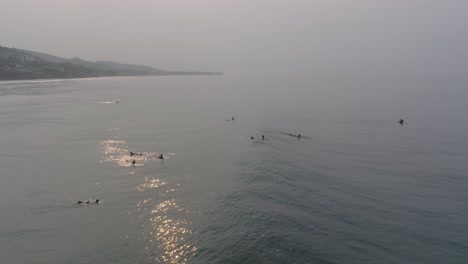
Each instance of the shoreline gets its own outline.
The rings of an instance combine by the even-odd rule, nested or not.
[[[116,75],[102,76],[98,76],[68,77],[34,78],[20,78],[4,79],[0,78],[0,83],[6,82],[25,81],[30,81],[32,82],[36,81],[40,81],[69,80],[84,79],[107,78],[116,78],[120,77],[124,78],[131,77],[146,77],[169,76],[192,76],[197,75],[195,76],[202,75],[224,75],[224,72],[169,72],[171,73],[163,74],[141,75]]]

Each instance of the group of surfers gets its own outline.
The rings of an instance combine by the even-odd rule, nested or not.
[[[100,200],[98,199],[90,199],[86,201],[80,200],[76,203],[78,204],[99,204]],[[141,153],[138,153],[130,152],[130,156],[135,156],[135,155],[139,156],[143,156],[145,154]],[[161,160],[164,160],[164,157],[162,153],[157,157],[157,158]],[[136,160],[133,160],[131,161],[132,165],[134,165],[136,164]],[[129,160],[126,160],[126,162],[130,162]]]
[[[129,156],[142,156],[145,154],[141,153],[135,153],[131,151],[130,150]],[[162,153],[157,157],[157,159],[164,160],[164,157]],[[133,166],[134,165],[136,164],[136,160],[132,160],[131,162]],[[126,160],[127,163],[131,161],[127,160]]]
[[[80,200],[79,202],[78,200],[78,204],[84,204],[82,203],[91,204],[99,204],[99,199],[91,199],[85,202]],[[130,151],[129,155],[132,156],[142,156],[145,154],[141,153],[135,153],[131,151]],[[289,136],[296,137],[296,138],[301,139],[302,135],[300,134],[296,135],[292,134],[288,134]],[[162,153],[161,153],[157,158],[161,160],[164,160],[164,157]],[[404,119],[399,119],[398,123],[399,122],[402,126],[404,122]],[[268,140],[263,134],[261,138],[263,140]],[[136,160],[134,160],[131,162],[133,166],[134,165],[136,164]],[[252,140],[256,139],[252,136],[249,138]],[[236,118],[232,117],[231,121],[234,121],[235,119]],[[129,162],[129,160],[126,160],[126,162]],[[118,102],[119,101],[115,102],[118,103]]]

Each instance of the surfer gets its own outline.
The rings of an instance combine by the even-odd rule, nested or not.
[[[403,125],[404,121],[404,119],[400,119],[398,122],[402,125]]]
[[[298,134],[297,137],[299,140],[301,138],[301,134]]]
[[[133,160],[132,163],[133,167],[136,163],[136,160]]]
[[[262,136],[262,140],[265,140],[265,136],[263,134]]]
[[[96,200],[93,199],[91,199],[87,201],[86,202],[82,201],[81,200],[76,203],[80,204],[84,204],[82,203],[91,204],[99,204],[100,199],[99,201],[99,199],[94,199]]]
[[[132,156],[136,153],[131,152],[130,151],[130,156]]]
[[[91,199],[87,201],[86,204],[99,204],[99,199],[94,199],[96,200],[93,199]]]
[[[160,154],[160,156],[158,156],[158,159],[164,160],[163,154]]]
[[[252,140],[256,139],[252,136],[249,138]]]
[[[235,118],[233,116],[231,120],[234,121],[235,121]]]

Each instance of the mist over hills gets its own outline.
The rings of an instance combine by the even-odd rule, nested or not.
[[[74,78],[95,77],[118,76],[146,76],[169,75],[195,75],[222,74],[218,72],[197,72],[175,71],[168,71],[154,68],[142,65],[125,64],[111,61],[99,61],[93,62],[84,60],[76,57],[68,59],[40,52],[4,47],[0,46],[0,80],[44,79],[53,78]]]

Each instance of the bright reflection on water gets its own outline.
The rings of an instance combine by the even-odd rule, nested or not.
[[[166,183],[159,179],[145,177],[145,183],[143,183],[137,187],[138,190],[142,192],[146,189],[151,189],[166,185]]]
[[[105,140],[101,141],[101,152],[105,155],[101,161],[101,163],[106,162],[111,162],[116,163],[119,167],[142,166],[147,162],[150,161],[159,161],[158,156],[163,153],[150,152],[140,152],[131,154],[129,148],[124,140],[120,140],[116,137],[115,139]],[[163,154],[165,159],[169,159],[173,156],[175,156],[175,153],[167,153]],[[133,160],[136,163],[132,163]]]
[[[197,248],[186,243],[186,237],[192,234],[192,230],[188,229],[189,222],[183,219],[174,219],[170,217],[172,212],[181,212],[186,211],[186,209],[180,208],[174,200],[167,200],[160,203],[150,212],[152,216],[151,221],[152,228],[154,231],[150,233],[158,243],[156,247],[159,252],[155,258],[155,260],[171,263],[185,263],[188,256],[197,250]]]
[[[191,223],[185,219],[181,214],[188,213],[188,209],[180,207],[177,203],[175,199],[168,199],[168,194],[176,192],[172,187],[165,190],[159,188],[166,186],[167,182],[159,178],[158,173],[156,176],[150,175],[144,177],[144,182],[135,187],[139,192],[152,191],[147,195],[152,196],[139,201],[136,205],[137,217],[142,220],[143,236],[147,241],[147,245],[145,249],[155,262],[174,263],[186,263],[189,256],[195,252],[197,248],[187,242],[187,238],[193,233],[189,227]],[[119,167],[142,166],[150,161],[163,162],[157,158],[160,153],[152,152],[130,152],[130,148],[125,141],[116,136],[115,138],[101,141],[101,151],[103,155],[101,163],[114,163]],[[175,155],[175,153],[165,153],[165,159],[169,159]],[[128,174],[138,175],[138,171],[133,171]],[[136,164],[131,164],[134,159]]]
[[[170,189],[164,192],[162,190],[158,193],[161,200],[157,201],[159,197],[144,199],[137,203],[139,217],[148,217],[150,221],[144,221],[143,225],[145,232],[144,236],[149,243],[146,249],[156,262],[173,263],[186,263],[188,256],[196,251],[197,247],[190,245],[187,241],[187,237],[191,235],[192,231],[189,227],[191,223],[185,219],[181,214],[188,212],[188,209],[180,207],[174,199],[165,199],[167,192],[174,192],[174,189]],[[136,188],[141,192],[153,190],[165,186],[166,182],[148,175],[143,183]],[[152,211],[148,214],[146,214],[147,209]]]

